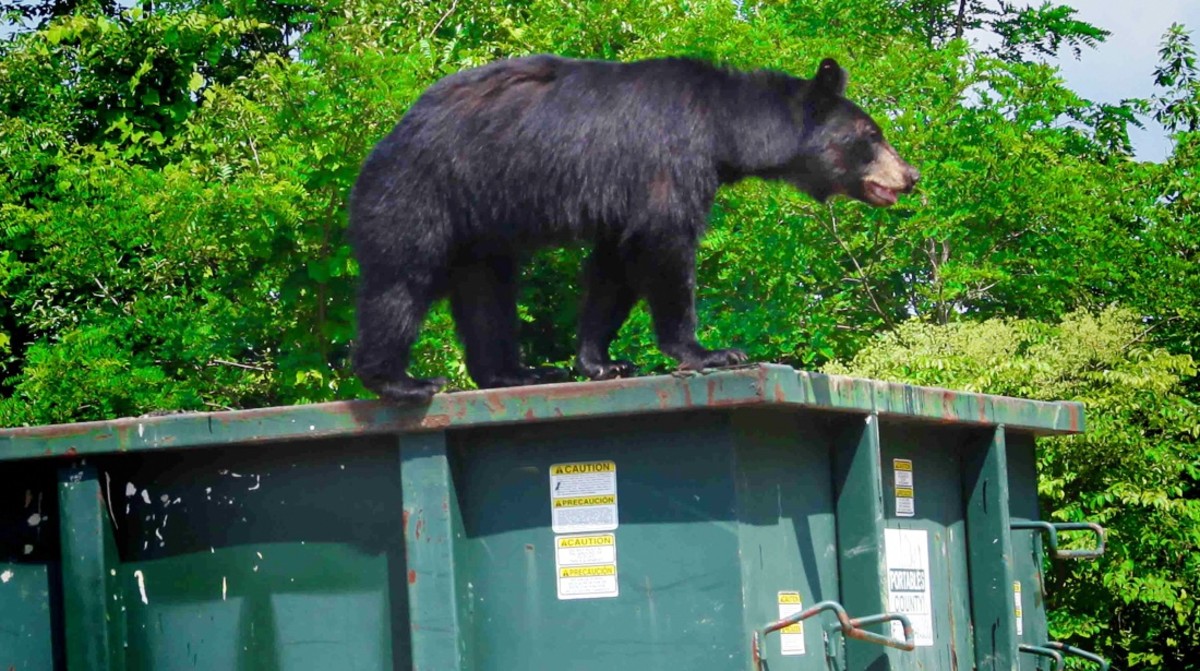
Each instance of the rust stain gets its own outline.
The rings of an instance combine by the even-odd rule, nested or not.
[[[531,408],[526,411],[524,416],[526,420],[536,420],[536,415],[533,409]]]
[[[402,528],[405,534],[407,534],[409,518],[409,511],[405,509],[402,512]]]
[[[986,401],[985,397],[981,396],[977,396],[978,418],[980,422],[987,422]]]
[[[77,449],[73,446],[67,449],[65,453],[68,456],[76,456],[78,453]]]
[[[426,415],[420,422],[421,426],[425,428],[444,428],[450,426],[452,422],[451,417],[446,414],[438,414],[434,415]]]
[[[707,405],[711,406],[714,405],[714,401],[717,383],[717,380],[711,378],[706,381]]]
[[[682,388],[684,397],[684,403],[685,407],[693,407],[693,401],[691,393],[691,386],[684,381]]]
[[[83,423],[28,427],[21,427],[4,430],[5,435],[17,438],[28,436],[46,439],[76,437],[85,435],[106,426],[106,422],[81,422]]]
[[[786,399],[786,395],[783,390],[781,383],[777,382],[774,387],[774,400],[777,402],[784,402]]]
[[[407,576],[408,583],[411,585],[417,583],[417,575],[415,570],[409,569]]]
[[[488,394],[483,397],[484,404],[492,413],[500,413],[506,410],[504,399],[500,394]]]
[[[661,388],[656,391],[656,396],[658,400],[659,409],[664,409],[668,407],[670,398],[669,394],[666,389]]]
[[[564,415],[561,409],[557,407],[555,407],[553,411],[553,413],[556,418],[560,418],[564,416]]]
[[[422,518],[418,518],[414,530],[414,538],[419,540],[421,536],[422,530],[424,527],[424,521]]]
[[[729,407],[751,405],[755,405],[761,402],[758,396],[751,396],[753,397],[743,398],[721,399],[710,402],[708,406],[715,408]]]

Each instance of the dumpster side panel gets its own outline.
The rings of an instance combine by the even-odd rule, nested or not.
[[[1014,582],[1021,584],[1020,598],[1022,606],[1020,644],[1043,646],[1047,641],[1047,623],[1044,599],[1042,533],[1031,530],[1013,530],[1011,535],[1014,563]],[[1034,437],[1024,433],[1009,434],[1007,442],[1010,500],[1010,514],[1013,522],[1041,520],[1037,495],[1036,455]],[[1018,658],[1022,671],[1051,668],[1052,661],[1044,657],[1022,653]]]
[[[62,629],[58,498],[53,464],[45,462],[26,462],[0,466],[0,614],[0,669],[19,671],[61,670],[65,668],[61,635]]]
[[[918,646],[913,652],[891,656],[893,669],[970,669],[975,665],[971,630],[969,590],[964,589],[968,576],[962,483],[962,452],[972,439],[959,428],[883,420],[880,429],[884,500],[887,517],[886,558],[891,599],[905,605],[888,608],[902,612],[913,607],[925,609],[926,613],[911,613]],[[904,476],[906,461],[911,478],[911,487],[906,487]],[[927,586],[929,602],[921,594]],[[926,630],[923,643],[922,628]]]
[[[967,526],[973,627],[978,671],[1016,671],[1018,642],[1013,597],[1014,565],[1012,553],[1009,509],[1010,501],[1005,427],[1000,426],[991,431],[971,432],[976,437],[965,454],[963,480],[964,494],[967,504]]]
[[[126,668],[153,671],[180,668],[261,670],[338,668],[359,671],[409,668],[398,450],[394,439],[379,437],[242,450],[234,448],[116,457],[106,462],[104,475],[111,480],[109,506],[116,523],[120,561],[108,569],[118,584],[115,595],[123,613]]]
[[[474,668],[470,633],[469,575],[466,570],[466,546],[457,489],[445,433],[438,432],[427,434],[409,434],[400,436],[401,468],[404,506],[403,510],[413,667],[417,669],[438,669],[448,671],[464,671]]]
[[[834,452],[836,503],[842,602],[853,617],[884,612],[889,610],[885,538],[886,518],[882,479],[879,416],[873,414],[861,419],[855,418],[844,421],[836,433]],[[848,640],[843,642],[847,669],[887,669],[891,658],[904,653],[862,641]]]
[[[461,471],[460,492],[468,551],[466,565],[477,671],[566,668],[575,671],[608,671],[612,669],[723,671],[739,667],[747,661],[741,611],[742,596],[735,511],[733,441],[728,418],[717,414],[688,413],[656,417],[576,422],[451,433],[457,469]],[[552,528],[551,465],[615,463],[618,524],[615,530],[591,533],[555,533]],[[556,538],[601,538],[610,533],[614,539],[618,595],[595,595],[591,598],[560,598],[559,571]]]
[[[58,495],[59,500],[66,654],[68,667],[92,670],[121,669],[125,663],[125,649],[121,642],[124,626],[121,597],[117,592],[117,556],[110,515],[107,508],[102,475],[93,465],[80,462],[66,466],[59,471]]]
[[[817,416],[757,410],[734,411],[733,416],[737,462],[736,476],[739,530],[745,600],[746,627],[744,635],[746,659],[752,634],[790,610],[796,611],[824,600],[837,599],[837,547],[830,468],[830,422]],[[799,624],[800,632],[772,633],[761,644],[771,671],[825,670],[823,630],[834,620],[826,614]]]

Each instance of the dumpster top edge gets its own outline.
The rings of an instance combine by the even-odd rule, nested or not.
[[[362,400],[232,411],[196,413],[8,429],[0,429],[0,461],[31,458],[268,442],[324,437],[418,432],[479,426],[654,413],[685,410],[744,407],[806,407],[812,409],[910,418],[942,423],[1008,427],[1040,434],[1077,433],[1084,431],[1083,406],[1072,402],[1047,402],[796,371],[788,366],[760,364],[698,373],[440,394],[427,406],[401,408],[377,401]]]

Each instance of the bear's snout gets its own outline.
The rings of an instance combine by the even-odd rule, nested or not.
[[[896,203],[898,194],[911,192],[920,178],[920,172],[901,158],[894,148],[884,141],[877,146],[874,159],[865,169],[862,184],[863,200],[875,206],[886,207]]]
[[[914,189],[916,184],[919,182],[921,175],[920,171],[911,165],[905,162],[905,169],[907,182],[907,186],[904,190],[905,193],[909,193]]]

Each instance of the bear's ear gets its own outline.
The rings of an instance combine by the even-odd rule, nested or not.
[[[844,94],[847,81],[846,73],[833,58],[825,58],[819,65],[814,81],[817,90],[823,93],[840,96]]]

